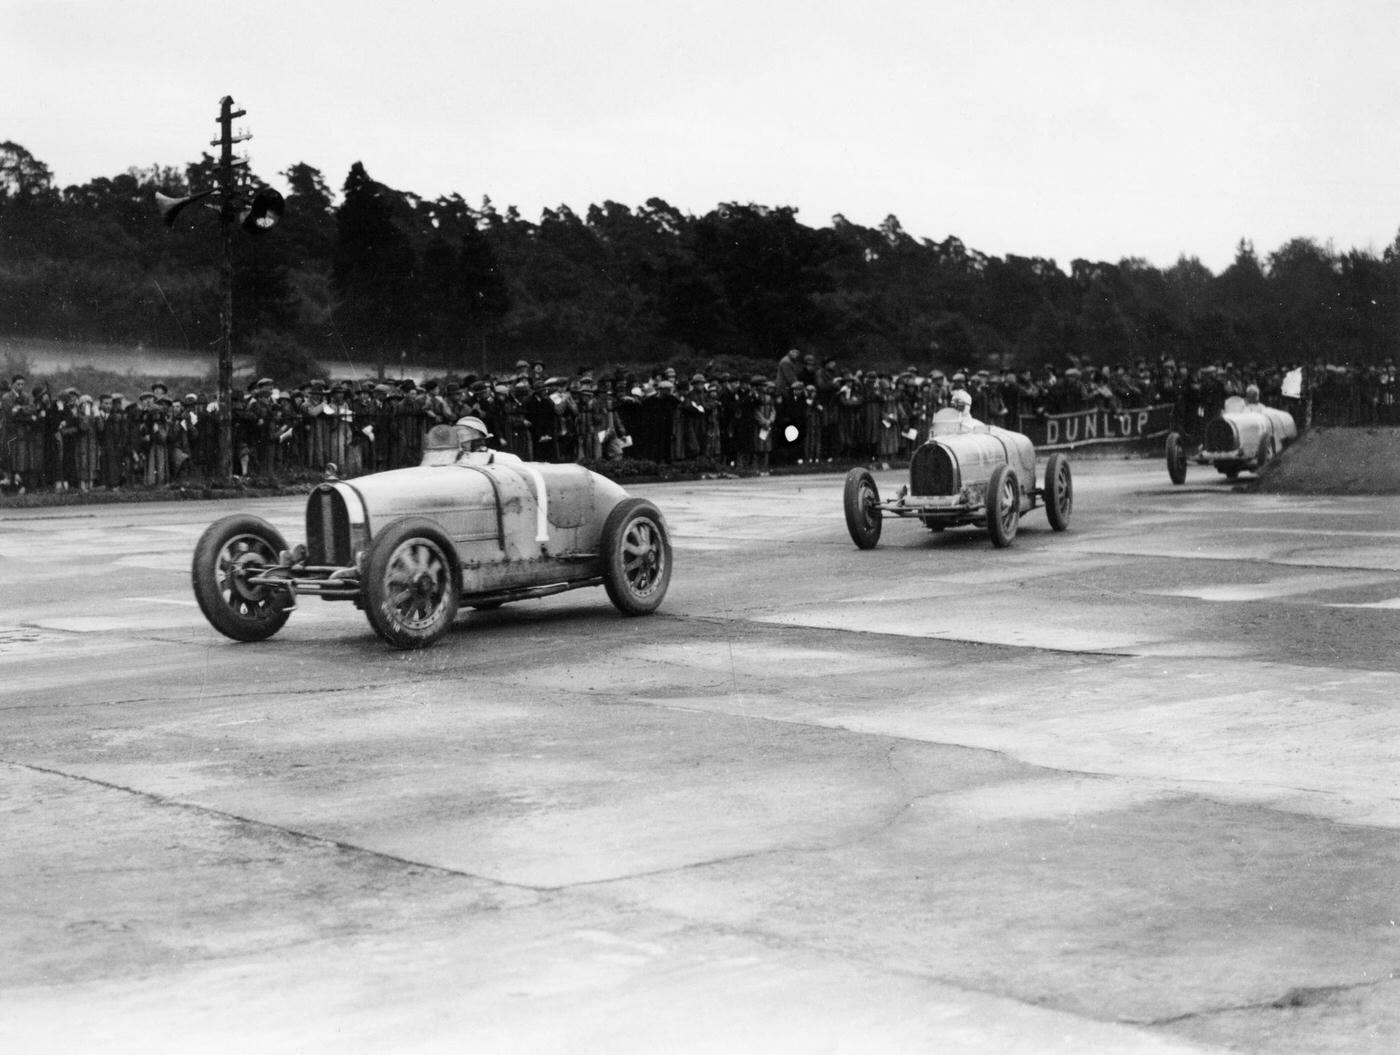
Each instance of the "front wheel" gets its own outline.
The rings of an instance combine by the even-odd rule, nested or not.
[[[604,524],[601,539],[605,588],[614,606],[625,615],[635,616],[653,613],[660,605],[668,588],[672,563],[672,551],[664,519],[654,503],[638,498],[627,498],[614,507]]]
[[[1004,548],[1010,545],[1018,530],[1020,514],[1020,488],[1015,474],[1005,465],[999,465],[993,471],[987,486],[986,504],[986,522],[989,535],[995,547]]]
[[[844,510],[849,533],[856,546],[861,549],[872,549],[879,543],[882,527],[882,515],[879,508],[879,492],[873,476],[868,470],[861,468],[852,468],[847,475],[844,488]]]
[[[1067,529],[1073,505],[1073,485],[1071,471],[1068,457],[1062,453],[1051,454],[1046,467],[1044,482],[1044,494],[1047,519],[1052,529],[1057,532],[1062,532]]]
[[[272,637],[287,622],[292,605],[291,595],[287,590],[263,585],[250,585],[248,578],[278,564],[280,554],[288,548],[283,536],[267,521],[252,515],[232,515],[212,523],[197,541],[192,564],[192,585],[198,605],[209,623],[222,634],[237,641],[250,642]]]
[[[385,642],[398,649],[419,649],[433,644],[447,632],[457,616],[460,594],[460,574],[454,548],[433,522],[423,518],[404,518],[389,525],[376,535],[365,558],[364,607],[370,625]]]
[[[1173,432],[1168,434],[1166,441],[1166,462],[1170,480],[1175,486],[1184,484],[1187,474],[1187,455],[1184,442],[1179,433]]]

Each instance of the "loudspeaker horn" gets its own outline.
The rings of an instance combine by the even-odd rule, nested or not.
[[[178,214],[188,205],[211,196],[214,192],[210,190],[184,197],[172,197],[157,191],[154,196],[157,205],[167,226],[172,228]]]

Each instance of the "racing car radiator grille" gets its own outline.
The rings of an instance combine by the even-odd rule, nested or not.
[[[308,501],[306,521],[308,560],[311,564],[347,566],[352,562],[350,521],[344,499],[334,487],[321,487],[312,493]]]
[[[960,489],[960,475],[955,459],[948,450],[934,442],[922,446],[912,455],[910,471],[910,493],[916,495],[956,495]]]
[[[1211,451],[1232,451],[1238,448],[1239,440],[1234,425],[1228,421],[1221,418],[1217,418],[1208,423],[1205,434],[1205,449]]]

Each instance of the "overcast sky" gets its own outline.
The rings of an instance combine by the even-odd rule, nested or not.
[[[300,161],[320,169],[336,192],[356,159],[379,182],[429,198],[456,192],[475,205],[484,195],[535,220],[543,207],[661,199],[700,215],[724,200],[796,207],[804,224],[823,228],[835,213],[872,227],[893,213],[912,236],[940,240],[952,234],[982,253],[1116,261],[1130,255],[1166,268],[1185,253],[1220,272],[1246,237],[1263,257],[1294,236],[1380,253],[1400,229],[1400,5],[1391,0],[922,0],[390,0],[183,2],[164,0],[0,0],[0,141],[14,140],[50,166],[60,187],[153,164],[181,166],[212,149],[220,98],[232,95],[254,137],[244,146],[258,175],[285,188],[277,173]]]

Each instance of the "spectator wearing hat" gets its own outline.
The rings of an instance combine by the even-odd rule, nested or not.
[[[803,436],[805,428],[805,384],[799,378],[786,387],[778,386],[775,391],[776,420],[774,425],[773,452],[772,463],[779,465],[796,464],[801,458]]]
[[[865,400],[865,389],[862,379],[858,371],[842,375],[838,388],[836,455],[844,459],[861,456],[863,437],[862,419]]]
[[[16,374],[8,391],[7,416],[10,431],[7,443],[13,482],[19,494],[38,487],[42,464],[42,438],[37,421],[35,397],[26,380]]]
[[[571,396],[574,402],[576,411],[575,426],[577,434],[577,461],[588,462],[602,460],[602,432],[606,431],[601,426],[601,402],[597,395],[595,381],[590,373],[583,373],[570,383]]]
[[[816,383],[805,385],[802,398],[803,418],[801,442],[802,446],[802,460],[809,465],[820,463],[823,457],[822,442],[825,429],[825,407],[820,399]]]
[[[556,461],[561,463],[576,462],[579,457],[579,445],[578,410],[576,395],[578,390],[577,381],[562,377],[550,378],[551,384],[550,398],[555,413]]]
[[[100,453],[100,426],[95,403],[91,394],[80,394],[77,399],[73,417],[76,427],[72,441],[74,474],[77,488],[84,493],[91,491],[99,473]]]
[[[38,472],[38,488],[60,490],[62,468],[61,461],[62,450],[59,432],[59,421],[62,412],[59,406],[59,399],[55,398],[46,384],[40,384],[34,388],[34,407],[36,432],[32,436],[36,446],[31,450]]]
[[[334,463],[341,471],[350,472],[352,462],[362,462],[362,454],[354,449],[354,411],[349,401],[349,391],[343,383],[336,383],[331,387],[323,416],[328,418],[326,459],[328,463]]]
[[[705,451],[707,426],[710,415],[705,403],[705,377],[702,372],[692,376],[680,398],[677,419],[679,434],[677,438],[677,450],[678,460],[692,460],[701,456]]]
[[[876,434],[874,456],[885,469],[898,457],[901,437],[907,419],[897,394],[893,378],[887,374],[881,374],[876,378],[871,401]]]
[[[546,377],[533,383],[526,403],[527,411],[531,424],[531,441],[535,460],[546,462],[559,461],[558,424],[555,401],[552,397],[555,392],[554,381]],[[532,364],[532,372],[536,364]]]
[[[326,411],[328,396],[324,382],[318,378],[309,384],[305,402],[301,408],[307,467],[318,472],[322,471],[329,460],[328,455],[330,425]]]
[[[291,392],[287,390],[275,390],[270,402],[269,423],[270,440],[275,452],[273,456],[276,468],[280,472],[304,466],[301,425],[302,421]]]
[[[683,457],[683,446],[678,440],[678,421],[680,400],[674,379],[663,375],[651,391],[643,397],[641,404],[642,416],[637,438],[641,448],[639,456],[658,462],[671,463]]]
[[[770,469],[774,440],[773,433],[777,418],[777,409],[774,396],[777,385],[771,382],[765,382],[759,391],[757,403],[753,409],[751,427],[753,435],[752,443],[754,466],[761,474],[767,474]]]
[[[171,401],[167,395],[159,395],[154,397],[143,415],[141,425],[145,459],[143,482],[148,486],[162,486],[169,482],[169,449],[168,445]]]
[[[126,431],[126,397],[119,392],[109,392],[99,398],[97,404],[98,440],[98,483],[108,491],[115,491],[123,484],[122,471],[125,460],[127,442]]]
[[[126,440],[123,479],[124,485],[135,486],[144,483],[147,439],[143,427],[143,422],[154,401],[154,395],[149,391],[138,394],[133,400],[125,401],[124,411]]]
[[[56,433],[55,441],[56,453],[54,487],[55,491],[65,492],[77,486],[76,446],[79,429],[78,416],[78,401],[80,397],[78,389],[70,386],[62,391],[55,402],[52,425]]]
[[[12,422],[13,410],[18,401],[14,386],[24,387],[28,380],[21,374],[14,374],[0,393],[0,487],[19,486],[14,476],[11,442],[15,432]]]
[[[275,387],[272,379],[263,377],[255,384],[239,418],[245,423],[245,433],[240,439],[253,453],[256,470],[270,478],[278,472],[280,447],[279,436],[281,428],[280,415],[273,397]]]
[[[530,405],[532,394],[528,380],[517,380],[512,385],[508,395],[504,398],[502,411],[508,422],[508,432],[503,435],[508,450],[526,461],[536,460],[533,443],[533,434]]]

